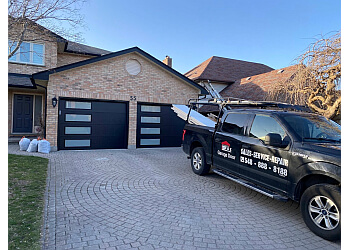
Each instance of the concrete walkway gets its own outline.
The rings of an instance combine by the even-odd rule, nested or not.
[[[9,144],[9,153],[46,157],[50,159],[47,183],[46,202],[43,235],[43,249],[340,249],[340,242],[329,242],[315,235],[305,226],[297,203],[290,201],[285,203],[274,200],[214,174],[203,177],[193,174],[190,167],[190,162],[180,148],[120,150],[64,151],[54,152],[47,154],[20,152],[17,144]]]

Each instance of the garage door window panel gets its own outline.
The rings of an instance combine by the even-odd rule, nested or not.
[[[84,134],[88,135],[91,134],[91,127],[65,127],[65,134]]]
[[[159,146],[160,144],[160,139],[141,139],[140,141],[140,145],[144,146],[148,145],[146,146]]]
[[[141,105],[141,112],[145,112],[160,113],[161,111],[161,107],[159,106],[142,105]]]
[[[69,109],[85,109],[90,110],[91,108],[91,103],[89,102],[84,102],[70,101],[66,101],[66,108]]]
[[[141,134],[154,134],[152,135],[156,134],[160,134],[160,128],[141,128]]]
[[[141,123],[160,123],[160,117],[147,117],[141,116]]]
[[[72,114],[66,114],[65,119],[66,122],[91,122],[91,115]]]
[[[90,147],[90,140],[65,140],[65,147]]]

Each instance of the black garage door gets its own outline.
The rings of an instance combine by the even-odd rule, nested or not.
[[[137,108],[137,148],[156,147],[177,147],[181,146],[181,142],[183,129],[185,124],[185,121],[177,116],[177,114],[171,109],[172,105],[160,104],[138,103]]]
[[[74,99],[60,98],[59,103],[58,145],[58,149],[114,149],[127,148],[128,128],[128,102],[123,102],[103,101],[80,99]]]

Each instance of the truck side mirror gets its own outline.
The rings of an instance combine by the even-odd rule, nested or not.
[[[265,137],[265,144],[268,145],[272,146],[279,147],[282,145],[282,139],[280,135],[281,134],[273,133],[268,133]]]

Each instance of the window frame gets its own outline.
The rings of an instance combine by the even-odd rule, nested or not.
[[[251,125],[251,120],[254,119],[255,115],[247,112],[241,112],[243,113],[237,112],[229,112],[231,113],[227,113],[227,115],[222,119],[223,121],[221,122],[219,127],[218,130],[219,131],[223,133],[225,133],[240,136],[247,136],[247,132],[250,127],[249,125]],[[247,118],[244,123],[243,128],[243,130],[241,134],[237,134],[230,132],[225,131],[224,132],[223,127],[227,119],[230,115],[235,115],[233,114],[237,114],[239,115],[243,114],[247,116]]]
[[[8,63],[13,63],[30,65],[41,66],[45,66],[45,43],[35,42],[36,43],[33,42],[23,41],[20,47],[15,53],[12,57],[8,59]],[[21,61],[20,56],[21,58],[21,47],[23,43],[28,43],[29,45],[29,57],[30,55],[29,62],[27,62]],[[34,48],[34,45],[39,45],[43,46],[42,59],[42,64],[34,62],[34,53],[36,53],[33,48]],[[17,44],[17,42],[15,41],[9,40],[9,45],[12,44]],[[16,58],[13,60],[9,60],[12,58]],[[8,48],[10,51],[10,46]],[[17,45],[13,46],[16,47],[16,46]]]
[[[251,115],[253,116],[252,117],[248,124],[246,131],[246,136],[252,139],[257,140],[262,143],[265,147],[271,147],[273,146],[266,145],[264,141],[258,138],[250,136],[251,130],[256,117],[257,116],[264,116],[269,117],[275,120],[278,124],[283,130],[290,139],[290,140],[287,146],[283,147],[276,147],[280,150],[289,150],[293,142],[293,138],[286,127],[284,125],[282,121],[276,116],[268,114],[256,113]],[[274,148],[276,148],[275,146]],[[283,141],[283,138],[282,139]]]

